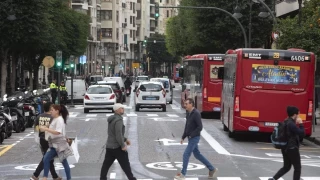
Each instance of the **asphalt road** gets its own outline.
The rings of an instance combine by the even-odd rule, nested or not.
[[[141,112],[134,112],[133,95],[127,101],[124,116],[128,138],[131,140],[132,144],[128,149],[133,174],[139,179],[151,180],[162,179],[173,179],[174,175],[181,169],[182,163],[182,155],[186,146],[179,144],[185,123],[185,111],[180,108],[180,96],[181,88],[178,84],[174,94],[174,101],[172,105],[167,104],[167,112],[161,112],[161,110],[141,110]],[[230,139],[225,131],[224,133],[220,120],[203,119],[204,130],[203,129],[199,147],[203,155],[207,157],[212,164],[219,169],[216,180],[265,180],[276,172],[282,165],[282,159],[280,151],[273,148],[268,141],[268,136],[250,135],[243,135],[236,139]],[[81,105],[69,109],[70,113],[70,119],[68,120],[67,131],[68,136],[73,137],[77,136],[80,159],[77,164],[71,165],[72,179],[87,180],[95,180],[99,179],[100,170],[104,159],[105,151],[104,147],[107,137],[107,117],[112,112],[104,111],[93,111],[88,114],[83,114],[83,108]],[[34,141],[33,129],[29,128],[23,133],[15,133],[0,146],[0,180],[24,180],[29,178],[35,169],[41,158],[41,153],[39,148]],[[320,180],[320,147],[313,144],[305,140],[301,148],[302,168],[302,176],[303,180]],[[192,180],[198,180],[207,179],[208,170],[198,161],[192,156],[189,163],[187,179]],[[126,178],[119,164],[116,161],[109,172],[108,178],[121,180]],[[64,171],[60,163],[55,164],[61,177],[65,177]],[[283,179],[288,180],[292,179],[293,168]]]

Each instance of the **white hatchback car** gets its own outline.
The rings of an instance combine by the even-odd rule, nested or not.
[[[135,91],[135,110],[138,111],[142,108],[162,108],[162,112],[166,112],[166,92],[161,82],[141,82],[138,87],[137,90],[133,90]]]
[[[116,102],[116,95],[110,85],[91,85],[88,89],[84,96],[84,113],[88,113],[90,111],[88,110],[104,109],[108,109],[112,111],[113,113],[113,106]]]

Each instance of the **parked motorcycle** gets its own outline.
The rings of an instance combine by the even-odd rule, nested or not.
[[[12,118],[10,114],[10,109],[6,107],[2,106],[0,106],[0,119],[3,119],[5,121],[6,127],[6,133],[5,138],[7,138],[11,136],[12,135],[13,125]]]
[[[15,92],[9,97],[8,98],[6,93],[4,96],[3,101],[3,106],[10,108],[10,111],[13,123],[13,129],[18,133],[25,131],[26,128],[28,123],[24,115],[24,111],[23,98],[22,99],[23,93],[21,92]]]
[[[2,144],[5,138],[7,133],[6,126],[6,122],[3,116],[0,116],[0,144]]]

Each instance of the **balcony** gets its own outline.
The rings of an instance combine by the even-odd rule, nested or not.
[[[156,29],[156,27],[150,27],[150,31],[155,31]]]
[[[141,18],[140,20],[136,20],[136,25],[141,25]]]
[[[88,5],[89,7],[93,7],[92,5],[92,3],[93,5],[92,0],[88,0]]]
[[[97,3],[97,7],[101,7],[101,0],[97,0],[96,3]]]

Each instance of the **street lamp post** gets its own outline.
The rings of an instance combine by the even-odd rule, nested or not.
[[[211,9],[220,11],[225,13],[232,17],[238,24],[240,27],[242,31],[244,38],[245,49],[246,48],[248,47],[247,41],[248,42],[246,33],[244,28],[237,18],[236,18],[229,12],[223,9],[215,7],[205,7],[189,6],[159,6],[159,8],[176,8],[193,9]]]
[[[62,64],[62,51],[57,51],[56,54],[57,63],[58,73],[58,104],[60,104],[61,95],[60,94],[60,77],[61,79],[60,75],[60,71]]]
[[[70,61],[71,75],[71,103],[70,107],[74,107],[73,96],[73,85],[74,81],[73,83],[74,71],[74,57],[72,54],[70,57]]]

